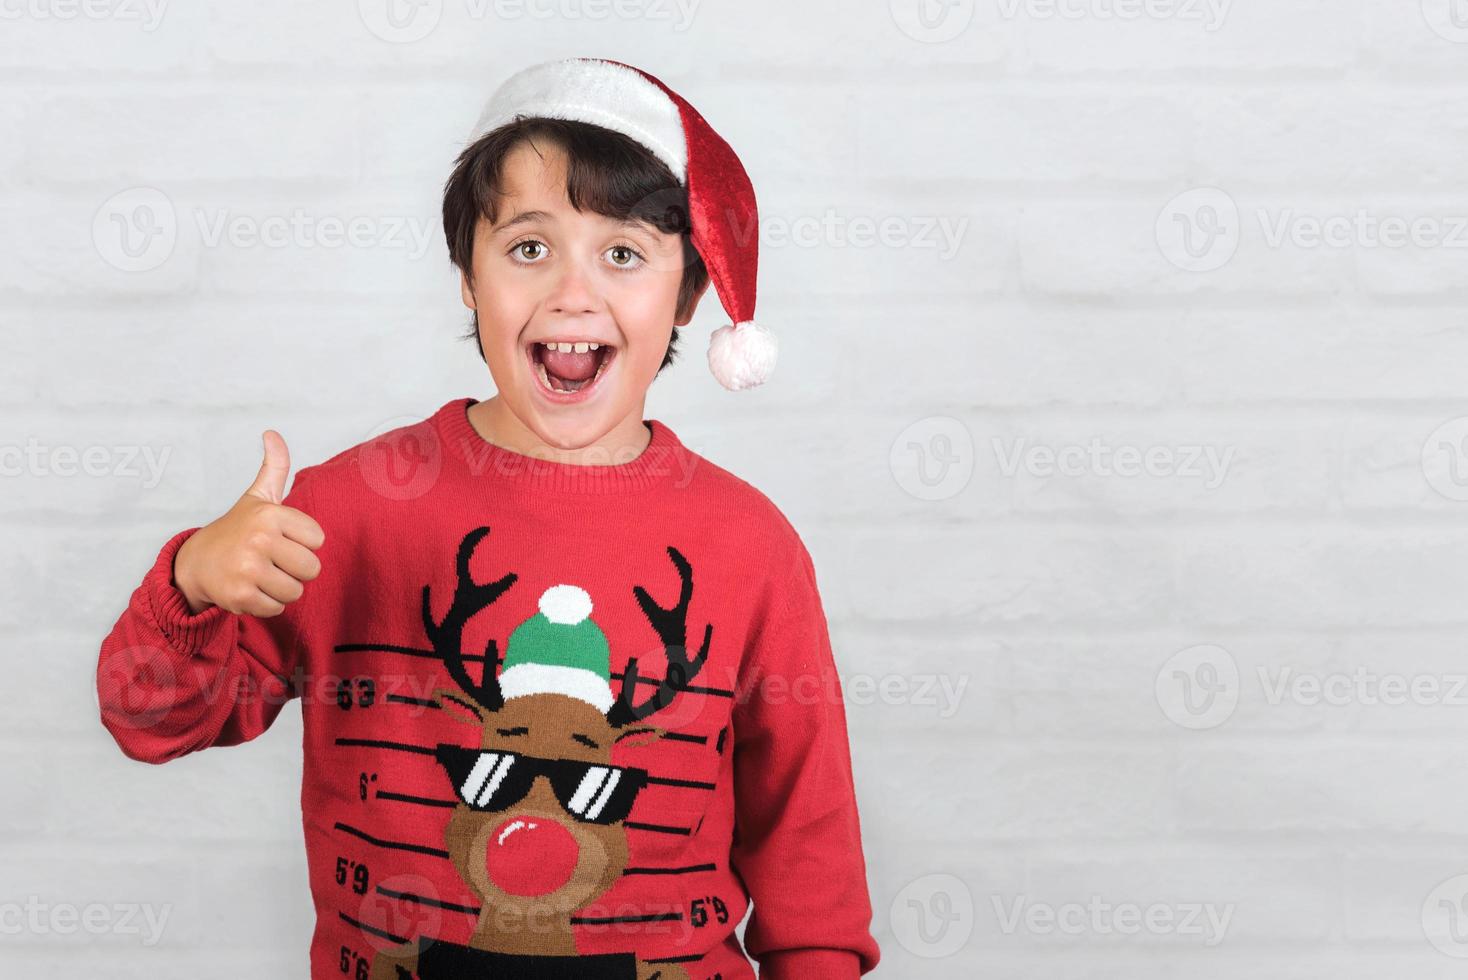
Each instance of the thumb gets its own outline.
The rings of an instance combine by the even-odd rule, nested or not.
[[[271,503],[279,503],[284,499],[286,482],[290,469],[289,451],[282,436],[271,428],[263,433],[264,458],[254,481],[246,493]]]

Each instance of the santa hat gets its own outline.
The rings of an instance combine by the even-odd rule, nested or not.
[[[499,678],[500,687],[505,700],[536,694],[555,693],[585,701],[604,713],[610,709],[613,699],[610,683],[610,652],[606,636],[590,618],[592,607],[590,596],[584,589],[570,585],[557,585],[545,590],[539,601],[539,611],[517,627],[510,635]]]
[[[708,353],[710,369],[725,389],[738,390],[763,383],[772,372],[777,354],[776,336],[753,322],[758,254],[758,217],[753,187],[737,155],[689,103],[654,76],[628,65],[603,59],[579,58],[537,64],[512,76],[490,97],[471,136],[471,142],[518,117],[545,117],[593,124],[622,134],[640,143],[667,165],[688,193],[692,243],[704,262],[720,302],[733,322],[713,332]]]

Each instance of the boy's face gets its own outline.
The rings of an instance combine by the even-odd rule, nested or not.
[[[689,322],[675,316],[684,263],[681,238],[641,223],[624,223],[597,213],[575,211],[566,195],[566,156],[556,145],[521,143],[503,161],[496,223],[480,218],[475,233],[471,280],[462,276],[463,302],[477,313],[479,339],[500,396],[517,418],[548,445],[566,449],[588,446],[622,423],[641,424],[646,393],[664,358],[674,326]]]

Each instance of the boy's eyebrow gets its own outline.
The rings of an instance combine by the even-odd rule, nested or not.
[[[554,221],[553,216],[547,212],[538,210],[532,210],[518,213],[493,227],[495,233],[517,226],[538,221]],[[651,227],[649,221],[629,217],[618,219],[608,219],[620,227],[647,229]]]
[[[552,216],[547,212],[536,210],[520,212],[494,227],[495,232],[519,225],[544,220],[552,220]]]

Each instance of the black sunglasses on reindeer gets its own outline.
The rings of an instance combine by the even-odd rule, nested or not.
[[[635,799],[648,780],[648,773],[644,769],[610,766],[565,759],[545,759],[509,752],[467,748],[439,743],[434,754],[452,781],[458,798],[471,809],[488,812],[505,810],[525,799],[538,775],[546,775],[559,802],[566,811],[581,822],[610,825],[622,820],[628,815]]]

